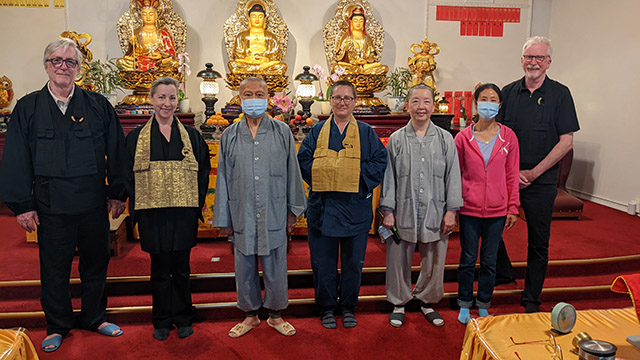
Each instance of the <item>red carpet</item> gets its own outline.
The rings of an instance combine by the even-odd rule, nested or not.
[[[241,319],[242,313],[236,309],[199,309],[197,317],[204,320],[194,324],[195,334],[187,339],[178,339],[174,330],[166,342],[159,342],[151,338],[150,313],[114,314],[109,317],[123,327],[125,335],[116,339],[85,331],[73,330],[58,351],[52,354],[38,353],[44,359],[81,359],[90,354],[92,360],[113,359],[292,359],[459,359],[465,327],[457,322],[457,311],[440,304],[438,309],[447,323],[443,328],[436,328],[426,322],[420,313],[408,312],[403,328],[393,328],[388,323],[389,304],[383,301],[361,302],[358,315],[359,327],[344,330],[338,317],[339,328],[333,331],[322,328],[318,318],[310,315],[310,306],[291,306],[283,314],[299,331],[292,339],[278,334],[264,322],[243,338],[233,340],[227,336],[228,330]],[[597,258],[635,254],[640,254],[639,218],[586,201],[583,221],[557,220],[553,221],[550,260]],[[39,279],[37,244],[25,243],[24,232],[20,230],[13,217],[0,216],[0,242],[3,247],[3,260],[0,264],[0,280]],[[544,287],[610,284],[617,265],[613,263],[581,269],[577,274],[570,265],[552,267]],[[224,241],[204,240],[192,252],[192,273],[234,272],[230,244]],[[632,303],[628,296],[613,296],[604,289],[584,295],[563,293],[558,300],[551,295],[543,299],[542,311],[550,311],[552,305],[559,300],[570,301],[577,309],[629,307]],[[129,243],[120,256],[112,258],[108,276],[147,275],[149,267],[148,255],[142,252],[137,243]],[[0,302],[6,311],[40,311],[39,302],[33,288],[14,287],[10,292],[1,291]],[[517,262],[526,260],[526,224],[520,220],[514,228],[504,234],[512,261]],[[289,269],[310,269],[307,241],[298,239],[291,242],[288,258]],[[151,304],[151,296],[142,290],[133,294],[125,293],[109,297],[109,307]],[[522,312],[518,294],[496,296],[491,312],[495,315]],[[235,301],[235,292],[207,288],[193,294],[194,303]],[[365,267],[383,267],[385,263],[385,246],[372,236],[367,253]],[[7,320],[13,325],[23,324],[31,329],[30,335],[37,349],[45,335],[43,318]],[[377,283],[363,284],[361,296],[384,294],[384,282]],[[455,235],[450,242],[447,265],[458,264],[459,244]],[[313,289],[305,287],[290,289],[290,298],[313,297]],[[455,292],[457,285],[454,278],[445,281],[445,292]],[[519,278],[518,283],[500,286],[497,290],[523,288]],[[77,277],[77,258],[71,276]],[[79,299],[74,298],[74,308],[80,308]],[[220,261],[212,262],[211,257],[220,257]]]
[[[583,220],[555,219],[552,224],[550,251],[550,260],[598,258],[634,254],[640,254],[640,234],[637,230],[640,226],[640,217],[633,217],[623,212],[585,201]],[[39,279],[38,251],[36,244],[26,242],[25,234],[17,224],[14,217],[0,215],[0,242],[3,248],[3,260],[0,264],[0,281],[15,280],[30,280]],[[225,241],[204,239],[193,249],[191,263],[192,273],[210,273],[233,272],[233,257],[231,253],[231,245]],[[108,275],[112,277],[119,276],[148,275],[150,262],[148,255],[140,250],[140,246],[135,242],[129,242],[120,256],[111,258]],[[526,223],[520,219],[512,229],[505,232],[504,237],[511,258],[513,262],[526,261]],[[308,247],[305,240],[295,240],[290,243],[288,262],[289,269],[310,269]],[[372,236],[369,242],[364,267],[384,267],[386,257],[385,246]],[[451,239],[447,256],[447,264],[457,264],[460,252],[456,233]],[[72,271],[72,277],[78,278],[76,257]],[[220,257],[218,262],[211,262],[213,257]],[[413,264],[418,265],[417,256]]]
[[[298,329],[294,337],[285,337],[277,333],[263,321],[260,326],[241,338],[231,340],[226,333],[238,320],[198,323],[194,325],[195,334],[186,339],[179,339],[174,329],[166,341],[160,342],[151,337],[152,326],[148,324],[123,325],[124,335],[117,338],[110,338],[91,332],[74,330],[64,340],[60,350],[46,355],[39,349],[39,355],[44,359],[81,359],[91,354],[91,360],[132,359],[347,359],[380,359],[384,358],[403,359],[458,359],[465,327],[458,323],[453,312],[442,313],[447,325],[440,328],[429,325],[419,313],[408,313],[403,328],[394,328],[387,324],[387,314],[358,314],[359,325],[353,329],[342,328],[340,317],[338,330],[323,329],[318,318],[287,318]],[[31,339],[38,348],[45,334],[43,330],[30,331]]]

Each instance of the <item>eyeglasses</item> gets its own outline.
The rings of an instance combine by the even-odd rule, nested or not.
[[[347,105],[351,104],[354,100],[354,98],[352,97],[346,97],[332,96],[331,99],[333,102],[338,103],[342,102],[346,105]]]
[[[51,63],[53,67],[58,68],[62,67],[62,63],[66,64],[67,68],[72,69],[73,69],[78,65],[78,61],[74,59],[65,59],[58,57],[54,58],[45,60]]]
[[[535,59],[538,63],[542,62],[548,58],[548,55],[541,56],[531,55],[524,55],[521,57],[523,57],[525,61],[530,62]]]
[[[549,334],[548,338],[544,340],[539,340],[523,342],[516,342],[511,336],[510,339],[514,345],[523,345],[543,343],[547,349],[551,354],[553,360],[563,360],[563,355],[562,351],[561,346],[557,344],[556,340],[553,334]],[[519,359],[520,357],[516,351],[516,355]]]

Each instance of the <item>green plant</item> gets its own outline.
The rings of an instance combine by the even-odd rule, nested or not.
[[[116,58],[109,59],[108,57],[106,62],[101,62],[100,60],[96,60],[89,63],[89,66],[85,73],[84,84],[92,84],[92,90],[99,93],[108,94],[112,93],[116,90],[122,90],[122,81],[119,75],[119,70],[115,63]]]
[[[408,68],[399,67],[389,74],[387,81],[385,84],[388,91],[384,94],[387,96],[402,97],[406,97],[410,82],[411,82],[412,74]]]

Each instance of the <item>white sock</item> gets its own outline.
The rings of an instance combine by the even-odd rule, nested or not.
[[[422,306],[421,309],[424,315],[434,312],[434,310],[433,308],[429,308]],[[434,325],[435,325],[439,326],[444,323],[444,320],[437,319],[433,321]]]
[[[393,312],[394,313],[400,313],[404,314],[405,313],[405,309],[404,306],[395,306]]]

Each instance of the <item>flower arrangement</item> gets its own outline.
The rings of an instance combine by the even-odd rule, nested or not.
[[[285,94],[284,90],[281,94],[275,94],[272,98],[273,104],[275,105],[277,113],[274,118],[278,119],[282,121],[288,122],[289,118],[293,115],[293,110],[296,104],[296,101],[287,95],[291,92]]]
[[[179,62],[179,66],[178,71],[183,74],[183,82],[180,83],[178,93],[179,100],[188,99],[186,92],[186,82],[187,76],[191,76],[190,63],[190,58],[189,53],[185,52],[177,55]]]
[[[327,77],[324,72],[324,70],[319,64],[315,64],[312,68],[312,70],[319,79],[319,84],[320,90],[318,94],[314,98],[315,101],[328,101],[331,93],[332,85],[330,85],[329,80],[334,83],[339,80],[340,76],[344,74],[345,70],[343,67],[339,66],[335,67],[335,72]],[[322,81],[327,82],[327,89],[326,94],[323,90],[322,85]]]

